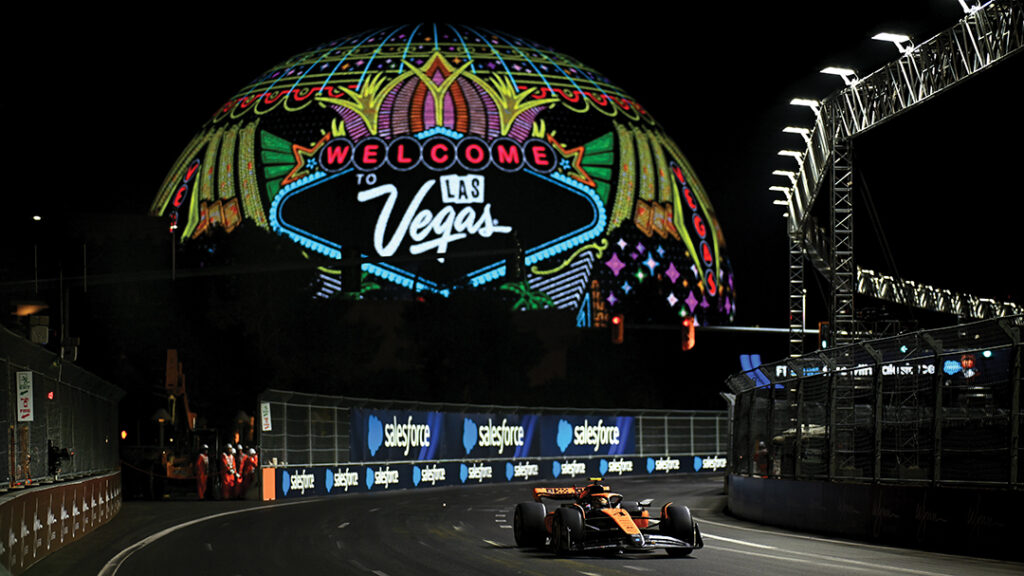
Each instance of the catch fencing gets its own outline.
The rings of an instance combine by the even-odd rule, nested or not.
[[[793,358],[732,376],[727,382],[734,395],[731,472],[738,475],[796,479],[856,480],[925,483],[995,485],[1022,487],[1021,402],[1021,315],[870,341]]]
[[[39,346],[5,329],[0,328],[0,407],[0,425],[9,433],[7,441],[0,445],[0,491],[13,487],[22,487],[46,481],[69,479],[107,473],[119,469],[117,432],[118,402],[124,394],[122,390]]]
[[[728,417],[726,411],[675,411],[593,410],[389,401],[307,394],[268,389],[259,398],[264,425],[260,433],[261,463],[265,465],[291,466],[327,466],[368,463],[360,453],[366,438],[359,437],[365,418],[377,418],[373,414],[395,416],[397,422],[404,422],[406,413],[428,421],[431,414],[441,415],[439,422],[447,417],[449,442],[466,448],[462,454],[454,450],[432,452],[430,460],[440,462],[471,459],[477,461],[508,459],[512,454],[480,453],[478,448],[465,446],[467,435],[462,423],[473,421],[483,427],[490,421],[496,430],[501,421],[526,426],[531,417],[545,424],[550,417],[557,426],[561,417],[578,425],[585,421],[592,429],[596,423],[629,422],[635,441],[632,450],[614,453],[624,457],[703,456],[724,455],[728,448]],[[531,452],[520,447],[517,457],[529,457],[534,460],[552,460],[572,451],[563,447],[558,455],[543,447]],[[399,456],[386,459],[392,463],[412,462],[422,460],[414,455],[410,457]],[[536,442],[543,442],[542,435],[539,431]]]

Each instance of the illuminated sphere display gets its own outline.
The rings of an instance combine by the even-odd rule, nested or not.
[[[224,104],[193,139],[172,168],[151,207],[151,213],[169,219],[184,244],[220,226],[229,233],[241,226],[259,227],[295,248],[296,257],[314,260],[320,297],[329,298],[347,289],[343,275],[362,273],[357,287],[362,298],[394,298],[421,292],[447,296],[458,290],[490,290],[508,296],[516,309],[560,308],[575,311],[578,326],[606,326],[612,313],[654,322],[678,322],[680,317],[695,317],[699,324],[731,323],[735,304],[733,278],[722,232],[707,195],[680,150],[644,108],[598,72],[568,56],[513,36],[460,26],[408,25],[347,37],[298,55],[262,75]]]

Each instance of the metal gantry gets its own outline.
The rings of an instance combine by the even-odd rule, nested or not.
[[[855,340],[853,296],[855,292],[934,311],[954,313],[976,318],[986,318],[1019,311],[1018,306],[881,276],[874,272],[856,269],[853,257],[851,138],[891,119],[1021,50],[1024,40],[1024,5],[1021,0],[995,0],[973,11],[951,28],[922,43],[887,65],[822,100],[815,110],[816,118],[789,195],[788,227],[791,241],[804,245],[804,254],[810,258],[815,251],[823,258],[817,264],[832,285],[830,318],[837,343],[846,343]],[[819,230],[812,216],[812,210],[827,180],[831,230]],[[790,310],[794,311],[793,293],[802,289],[802,279],[794,275],[791,254],[790,291]],[[828,238],[829,246],[814,246],[814,240],[821,237]]]
[[[790,357],[800,357],[804,352],[804,334],[803,329],[805,321],[805,309],[804,268],[802,252],[802,244],[799,238],[790,235],[789,250],[789,353]]]
[[[831,201],[831,249],[830,258],[831,280],[831,293],[830,320],[832,328],[832,337],[839,346],[854,342],[854,307],[855,269],[853,243],[853,178],[852,145],[849,139],[837,139],[833,149],[832,178],[830,191]]]

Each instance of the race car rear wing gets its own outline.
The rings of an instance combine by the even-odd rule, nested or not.
[[[557,500],[575,500],[582,492],[583,488],[571,487],[539,487],[533,489],[533,499],[538,502],[541,502],[542,498]]]

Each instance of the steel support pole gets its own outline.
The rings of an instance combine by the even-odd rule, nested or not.
[[[933,421],[933,462],[932,479],[933,483],[938,483],[941,479],[942,432],[943,428],[942,377],[943,372],[939,368],[933,375],[934,406]],[[941,367],[942,341],[933,338],[927,334],[922,334],[922,338],[934,352],[935,358],[934,366]]]
[[[1020,329],[1012,325],[1004,319],[998,323],[1012,341],[1012,351],[1009,371],[1010,385],[1012,389],[1011,396],[1010,419],[1010,428],[1009,481],[1011,486],[1016,485],[1019,480],[1020,452],[1020,425],[1021,421],[1020,402],[1022,369],[1022,349],[1020,339]]]
[[[856,341],[854,322],[854,295],[856,287],[856,272],[853,247],[853,177],[852,142],[847,138],[836,135],[833,143],[830,215],[831,228],[830,235],[831,241],[829,261],[831,292],[831,304],[829,312],[834,347],[839,347]]]
[[[801,356],[804,352],[805,305],[804,288],[804,267],[802,243],[802,239],[798,236],[799,232],[791,230],[789,234],[789,356],[793,358]]]

